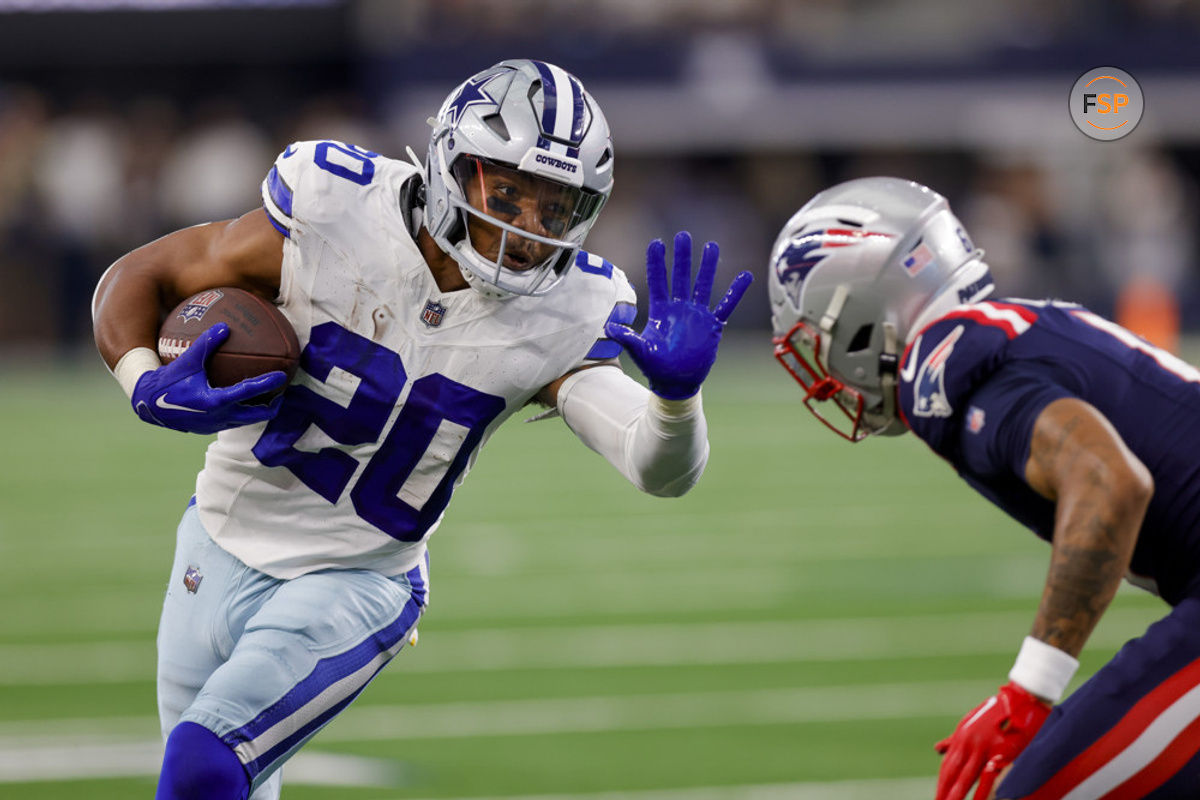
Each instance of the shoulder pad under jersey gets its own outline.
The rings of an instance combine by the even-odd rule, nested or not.
[[[279,155],[262,183],[261,191],[264,207],[272,224],[286,237],[290,237],[298,220],[306,220],[323,208],[322,199],[331,194],[348,192],[370,185],[375,178],[379,154],[353,144],[327,140],[293,142]]]
[[[1026,331],[1038,319],[1035,311],[1023,305],[998,302],[983,302],[958,307],[926,326],[909,346],[903,357],[900,372],[899,399],[901,411],[909,427],[923,439],[935,446],[947,424],[963,412],[964,402],[982,382],[1004,362],[1007,344]]]
[[[589,289],[590,301],[599,304],[600,315],[596,317],[596,340],[584,358],[586,363],[617,358],[622,350],[621,344],[607,337],[603,326],[609,321],[624,325],[631,325],[637,316],[636,293],[623,271],[598,255],[581,250],[577,255],[572,268],[582,273],[585,280],[580,282]]]

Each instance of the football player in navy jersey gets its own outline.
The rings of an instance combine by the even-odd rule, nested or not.
[[[546,62],[513,59],[477,73],[449,94],[434,120],[425,164],[393,160],[353,144],[335,141],[294,142],[280,155],[262,183],[263,206],[238,218],[176,231],[119,259],[100,280],[93,305],[97,346],[140,419],[184,432],[216,433],[177,532],[175,558],[158,633],[158,700],[166,748],[157,794],[159,800],[277,798],[284,762],[346,706],[413,636],[429,595],[426,544],[484,442],[504,420],[531,402],[544,404],[642,491],[663,497],[684,494],[700,479],[709,451],[699,390],[716,356],[724,324],[751,280],[739,274],[722,300],[709,308],[718,252],[714,242],[705,247],[693,285],[690,236],[676,235],[670,291],[662,241],[648,249],[649,322],[642,335],[631,330],[637,300],[622,270],[581,246],[613,187],[613,148],[602,111],[574,76]],[[223,389],[209,385],[205,360],[228,336],[227,325],[212,325],[177,359],[161,365],[154,345],[161,320],[178,303],[197,291],[240,286],[276,303],[295,329],[302,349],[300,371],[279,397],[264,406],[242,402],[284,386],[284,373],[269,373]],[[648,379],[648,389],[625,374],[616,359],[624,348]]]
[[[974,799],[1200,798],[1200,411],[1200,371],[1079,305],[1051,301],[989,300],[994,287],[985,261],[941,195],[913,182],[882,177],[849,181],[815,195],[783,228],[773,249],[769,274],[776,357],[804,389],[803,403],[830,428],[850,441],[911,430],[951,465],[968,484],[1051,545],[1050,565],[1040,605],[1004,686],[970,712],[936,748],[943,756],[935,799],[960,800],[977,784]],[[1159,594],[1169,607],[1167,613],[1060,704],[1089,635],[1124,578]]]

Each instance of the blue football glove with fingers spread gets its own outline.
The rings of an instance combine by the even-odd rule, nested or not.
[[[691,238],[688,232],[679,232],[674,239],[674,262],[671,281],[671,292],[668,298],[664,243],[656,238],[647,249],[647,277],[649,304],[647,324],[640,335],[624,325],[612,322],[606,324],[606,334],[622,345],[647,378],[653,392],[664,399],[681,400],[695,395],[712,367],[725,323],[752,281],[752,275],[745,270],[735,277],[725,295],[713,311],[708,308],[719,255],[718,245],[712,241],[705,245],[694,287],[691,283]]]
[[[205,331],[176,359],[156,369],[146,372],[138,379],[131,397],[132,406],[140,418],[149,423],[184,432],[208,434],[231,428],[267,420],[276,414],[282,402],[282,393],[266,405],[244,405],[243,401],[280,388],[287,382],[287,374],[278,371],[251,378],[226,388],[213,388],[208,381],[204,367],[211,355],[229,336],[229,327],[224,323],[218,323]]]

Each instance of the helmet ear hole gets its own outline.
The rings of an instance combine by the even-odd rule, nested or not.
[[[851,354],[863,351],[869,348],[873,331],[873,324],[863,324],[856,332],[847,347],[847,352]]]
[[[505,142],[511,141],[511,137],[508,129],[502,117],[498,113],[484,117],[484,121],[494,133]]]

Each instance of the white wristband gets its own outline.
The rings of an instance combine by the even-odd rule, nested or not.
[[[139,378],[145,373],[161,367],[161,360],[155,351],[146,347],[136,347],[123,354],[111,371],[128,397],[132,398],[132,394]]]
[[[1057,704],[1079,665],[1079,661],[1067,653],[1031,636],[1026,636],[1008,678],[1036,696]]]
[[[693,418],[697,413],[702,411],[701,393],[697,390],[697,393],[687,398],[680,400],[671,400],[663,398],[651,392],[647,405],[647,410],[659,420],[666,423],[676,422]]]

